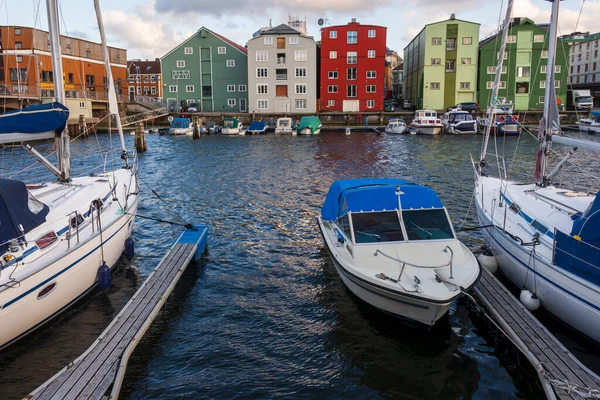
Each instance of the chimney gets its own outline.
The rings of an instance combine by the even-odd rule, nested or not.
[[[351,23],[357,23],[356,18],[352,18],[351,21]]]
[[[455,15],[453,12],[450,17],[450,20],[455,20]]]

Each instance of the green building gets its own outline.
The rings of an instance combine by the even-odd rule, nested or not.
[[[412,100],[413,104],[420,109],[446,110],[446,108],[461,102],[471,102],[476,101],[478,42],[480,24],[456,19],[453,13],[450,19],[426,25],[421,31],[404,49],[404,67],[403,90],[404,99]]]
[[[501,73],[500,85],[498,97],[502,97],[515,104],[514,110],[543,109],[544,101],[546,78],[548,39],[547,25],[537,25],[528,18],[513,18],[510,23],[507,40],[506,50]],[[501,40],[501,33],[497,32],[479,43],[478,103],[482,109],[489,107]],[[569,45],[559,40],[557,46],[555,66],[555,80],[557,100],[560,104],[566,105]]]
[[[196,104],[197,110],[207,112],[247,112],[248,104],[247,51],[244,47],[204,27],[203,27],[193,35],[161,58],[161,63],[163,90],[163,96],[168,105],[170,111],[177,112],[182,105]]]

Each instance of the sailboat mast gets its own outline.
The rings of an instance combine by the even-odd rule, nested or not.
[[[109,111],[112,114],[116,116],[116,123],[121,143],[123,158],[127,161],[127,153],[118,107],[113,77],[111,68],[110,57],[107,44],[99,2],[99,0],[94,0],[95,11],[97,18],[98,26],[100,33],[106,70],[107,79],[109,87],[108,89]]]
[[[57,102],[65,105],[65,95],[61,54],[60,33],[59,25],[57,0],[46,0],[48,20],[50,45],[54,85],[54,93]],[[66,127],[61,134],[55,138],[55,142],[57,151],[57,167],[61,174],[61,181],[68,181],[70,178],[70,164],[69,137],[68,130]]]
[[[495,117],[495,107],[497,100],[503,63],[506,47],[508,32],[513,5],[514,0],[508,0],[507,8],[502,28],[501,45],[498,54],[498,60],[495,73],[495,78],[490,100],[490,104],[487,111],[487,116],[488,122],[485,134],[480,157],[479,170],[480,174],[482,168],[485,164],[485,159],[491,131]]]

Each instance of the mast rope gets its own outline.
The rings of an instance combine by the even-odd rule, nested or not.
[[[186,226],[187,228],[191,228],[192,224],[190,223],[172,208],[167,201],[160,196],[151,186],[138,175],[138,179],[145,185],[147,186],[154,196],[162,202],[171,213],[177,217],[182,221],[183,221],[183,225],[181,226]],[[167,222],[165,221],[159,221],[162,222]],[[180,224],[178,223],[178,225],[182,225]]]

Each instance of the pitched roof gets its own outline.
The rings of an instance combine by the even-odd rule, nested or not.
[[[148,60],[144,61],[140,60],[130,60],[127,62],[128,68],[128,74],[136,74],[138,71],[136,67],[139,67],[139,73],[143,75],[146,74],[161,74],[161,65],[159,60],[154,60],[150,61]]]
[[[247,49],[243,46],[242,46],[223,36],[205,27],[202,27],[191,36],[178,45],[172,49],[167,53],[160,58],[161,60],[168,56],[174,51],[179,48],[198,35],[199,35],[202,30],[205,30],[221,40],[235,48],[241,52],[247,55]]]
[[[302,33],[291,27],[285,24],[281,24],[271,29],[261,32],[261,35],[274,35],[287,34],[291,34],[302,35]]]
[[[514,27],[527,23],[538,26],[538,27],[547,31],[549,24],[540,24],[536,25],[532,20],[526,17],[512,17],[509,23],[509,31]],[[497,36],[501,34],[502,30],[500,29],[494,32],[487,37],[486,37],[479,42],[479,46],[480,48],[490,42],[494,40]]]

